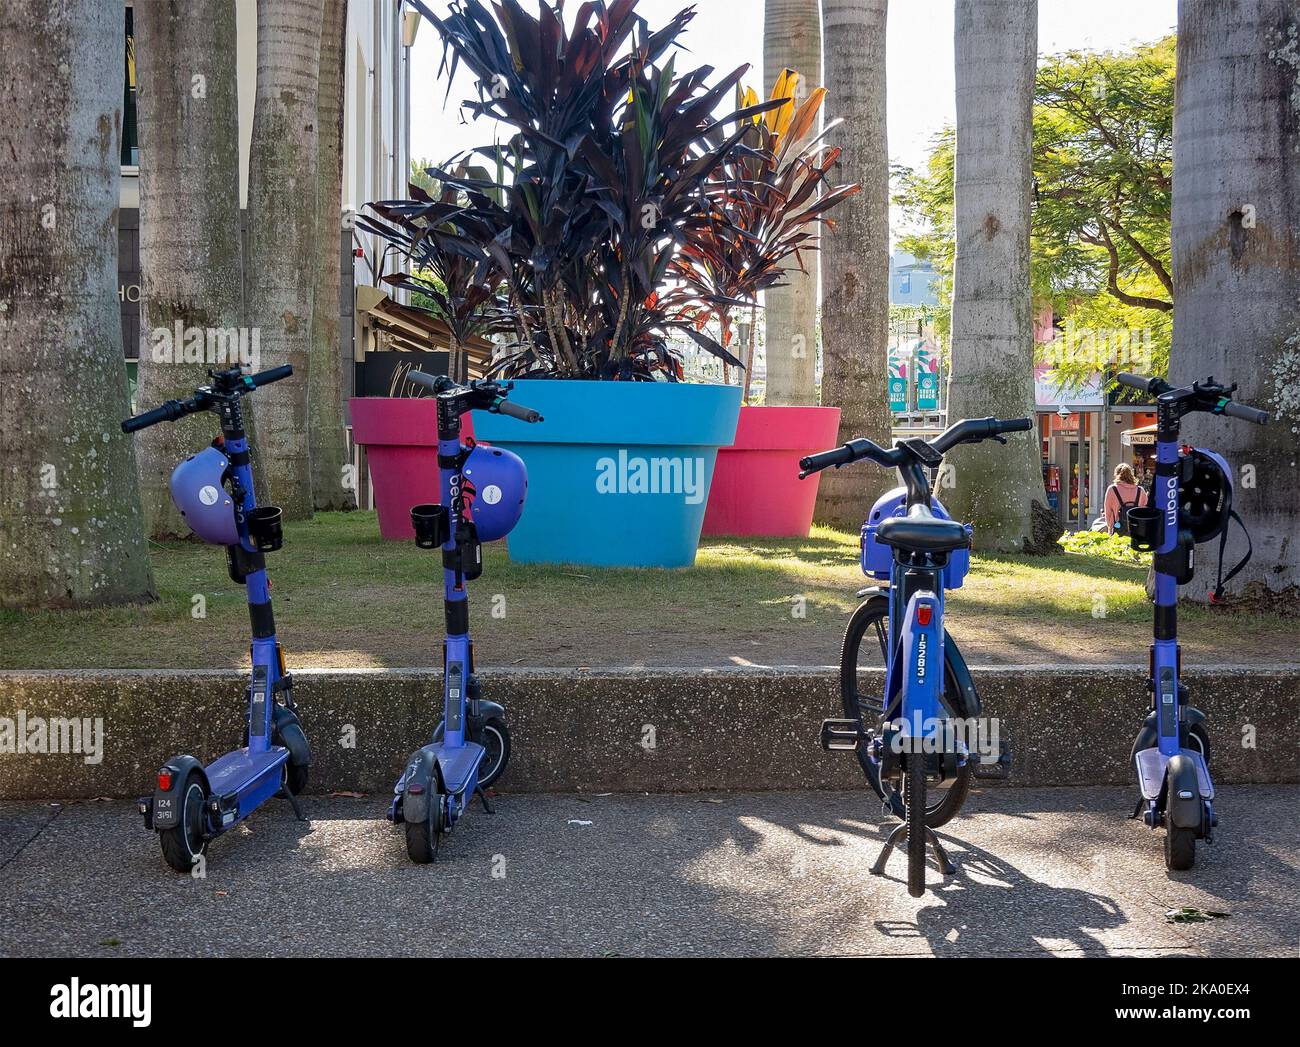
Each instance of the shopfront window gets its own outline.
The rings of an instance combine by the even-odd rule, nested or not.
[[[136,110],[137,88],[135,57],[135,44],[133,30],[133,9],[128,6],[125,10],[125,64],[123,110],[123,119],[120,162],[124,166],[137,166],[138,160],[137,108]]]

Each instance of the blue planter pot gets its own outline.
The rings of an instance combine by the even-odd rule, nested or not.
[[[684,567],[693,565],[719,447],[734,442],[742,390],[733,386],[655,383],[525,380],[516,382],[510,399],[541,412],[545,420],[535,426],[500,415],[474,411],[473,424],[477,438],[512,451],[525,460],[529,475],[528,498],[521,521],[508,538],[510,557],[517,562],[559,562],[601,566]]]

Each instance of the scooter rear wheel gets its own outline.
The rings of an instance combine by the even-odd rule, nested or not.
[[[181,789],[181,820],[179,825],[159,832],[162,853],[168,866],[178,873],[190,873],[195,863],[206,851],[208,842],[204,828],[204,807],[207,797],[207,791],[199,774],[192,771],[187,777]]]
[[[420,822],[405,822],[405,834],[408,857],[417,864],[429,864],[435,860],[444,826],[443,814],[444,806],[444,797],[439,789],[430,796],[428,816]]]
[[[870,734],[879,727],[883,714],[880,697],[861,694],[858,685],[858,670],[872,668],[883,669],[886,664],[886,638],[888,634],[888,601],[880,596],[861,604],[851,617],[843,642],[840,674],[842,704],[846,718],[859,720],[865,733]],[[931,790],[925,823],[934,829],[945,824],[959,813],[969,793],[973,776],[973,765],[968,761],[944,787]],[[860,747],[857,754],[868,783],[890,812],[901,821],[905,816],[905,804],[901,789],[888,786],[880,780],[880,766]],[[959,718],[974,715],[960,706],[960,692],[950,670],[945,666],[945,685],[942,701],[948,715]]]

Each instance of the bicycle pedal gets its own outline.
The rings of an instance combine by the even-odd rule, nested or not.
[[[985,763],[978,758],[974,758],[974,764],[973,777],[977,780],[1008,781],[1011,777],[1011,757],[1009,752],[1004,748],[995,762]]]
[[[859,721],[851,719],[827,719],[822,722],[820,730],[820,745],[824,751],[854,751],[863,739]]]

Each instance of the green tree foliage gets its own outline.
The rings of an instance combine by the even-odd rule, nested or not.
[[[1170,243],[1173,137],[1174,36],[1120,52],[1068,52],[1043,59],[1038,69],[1034,113],[1034,198],[1031,253],[1035,300],[1051,304],[1062,335],[1041,353],[1055,365],[1057,380],[1072,385],[1107,363],[1164,372],[1167,366],[1173,304]],[[931,262],[939,275],[935,285],[941,304],[935,330],[946,342],[954,255],[953,210],[954,131],[948,127],[937,135],[924,170],[895,170],[895,200],[917,228],[899,240],[899,247]]]

